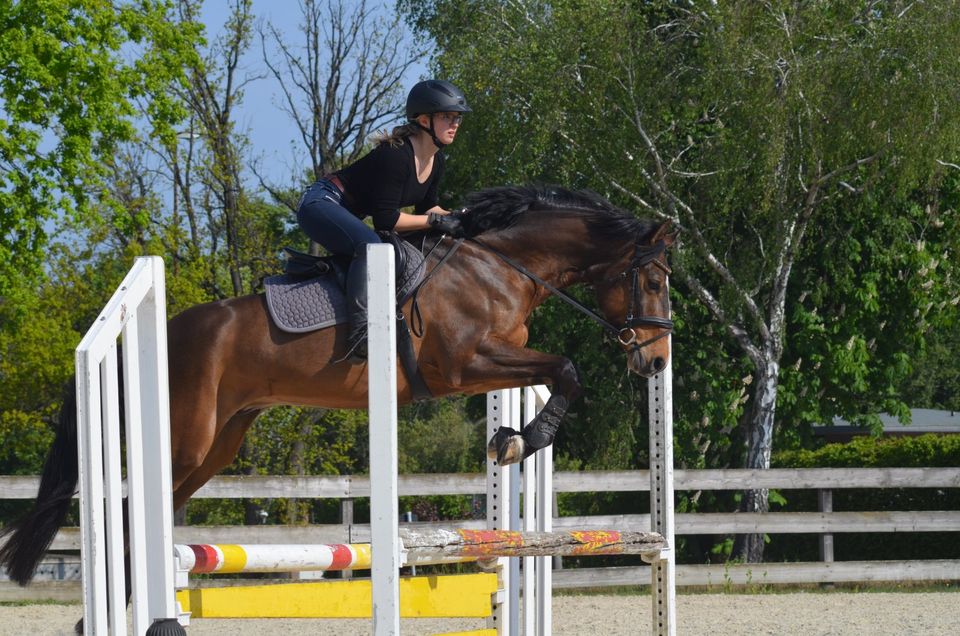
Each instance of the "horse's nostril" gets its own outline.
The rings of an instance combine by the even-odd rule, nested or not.
[[[656,357],[653,361],[653,365],[656,371],[662,371],[666,365],[666,360],[662,357]]]

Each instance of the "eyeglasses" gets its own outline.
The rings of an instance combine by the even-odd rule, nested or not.
[[[438,117],[443,121],[451,125],[457,125],[461,123],[463,119],[463,115],[461,113],[453,112],[441,112],[433,114]]]

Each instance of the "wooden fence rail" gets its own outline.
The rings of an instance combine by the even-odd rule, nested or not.
[[[960,468],[812,468],[756,470],[742,469],[674,470],[675,490],[686,491],[709,490],[741,490],[747,488],[804,489],[897,488],[960,488]],[[364,475],[352,476],[216,476],[195,494],[193,498],[367,498],[370,493],[369,479]],[[554,491],[560,493],[583,492],[643,492],[649,490],[649,472],[645,470],[629,471],[575,471],[557,472],[554,476]],[[485,495],[485,475],[454,473],[400,475],[399,482],[401,496],[456,495]],[[0,499],[32,499],[36,494],[40,477],[30,476],[0,476]]]
[[[832,511],[831,491],[854,488],[960,488],[960,468],[818,468],[755,470],[732,469],[675,471],[675,491],[766,489],[788,490],[817,489],[821,506],[820,512],[726,513],[677,513],[676,534],[799,533],[821,534],[823,546],[831,546],[833,533],[960,532],[960,511]],[[960,560],[833,562],[832,548],[821,550],[821,562],[807,563],[691,566],[678,566],[678,585],[764,583],[810,583],[850,581],[903,580],[918,581],[960,579]],[[214,478],[194,496],[200,498],[333,498],[343,500],[345,508],[371,493],[367,476],[222,476]],[[369,525],[346,523],[302,527],[267,525],[255,526],[175,527],[175,541],[184,543],[352,543],[369,541]],[[554,493],[648,491],[648,470],[627,471],[557,472],[554,477]],[[400,475],[400,496],[453,495],[481,496],[486,492],[485,476],[481,474]],[[650,576],[642,565],[637,567],[558,571],[554,579],[556,587],[647,584]],[[602,528],[649,529],[649,515],[640,515],[573,516],[554,518],[553,527],[557,530]],[[29,499],[35,496],[40,479],[30,476],[0,476],[0,499]],[[79,550],[79,529],[65,528],[58,535],[51,549],[63,551]],[[483,529],[484,521],[403,524],[407,527]],[[13,600],[21,597],[0,585],[0,600]]]

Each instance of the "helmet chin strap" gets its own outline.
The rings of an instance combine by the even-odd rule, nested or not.
[[[433,121],[433,116],[431,113],[430,118],[430,128],[423,126],[418,120],[413,120],[417,127],[429,134],[433,142],[438,149],[443,149],[447,144],[440,141],[437,137],[435,133]]]

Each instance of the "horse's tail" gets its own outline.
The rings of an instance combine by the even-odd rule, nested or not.
[[[28,584],[33,577],[36,567],[56,536],[68,513],[78,480],[77,424],[75,384],[72,380],[65,394],[55,438],[44,465],[39,491],[32,510],[3,530],[8,539],[0,550],[0,566],[5,567],[10,578],[22,586]]]

